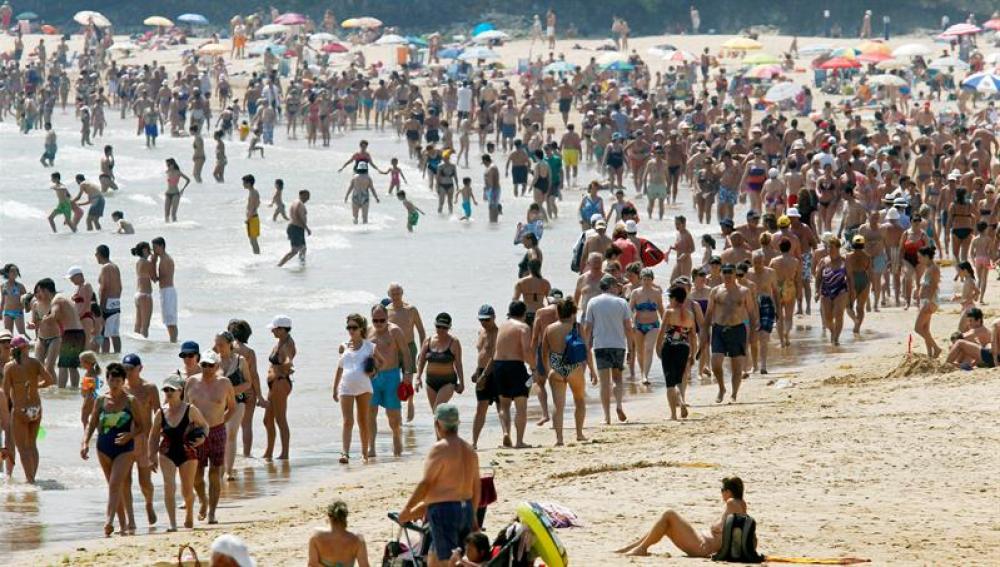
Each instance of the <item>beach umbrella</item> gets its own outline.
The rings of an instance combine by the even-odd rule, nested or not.
[[[224,45],[217,43],[209,43],[199,48],[199,53],[206,55],[221,55],[229,52],[231,50]]]
[[[861,54],[860,50],[855,48],[847,47],[840,47],[842,48],[837,48],[831,51],[830,56],[833,58],[847,58],[852,59],[856,57]]]
[[[30,21],[38,19],[40,17],[35,12],[28,11],[18,14],[15,18],[16,20],[21,21]]]
[[[801,55],[820,55],[831,51],[834,49],[831,45],[825,44],[812,44],[799,49],[798,52]]]
[[[339,38],[333,34],[326,32],[320,32],[309,35],[311,40],[322,41],[335,41]]]
[[[799,95],[803,90],[801,86],[791,82],[781,82],[770,87],[764,96],[764,99],[770,102],[778,102],[793,99]]]
[[[620,52],[608,52],[603,54],[596,59],[596,63],[599,65],[604,66],[617,62],[628,63],[628,55]]]
[[[442,50],[439,54],[440,57],[448,59],[458,59],[462,53],[463,49],[459,47],[452,47]]]
[[[654,56],[661,57],[665,56],[669,53],[677,50],[676,46],[669,44],[661,44],[647,49],[647,53]]]
[[[478,42],[487,42],[497,40],[506,40],[510,39],[510,35],[499,30],[487,30],[473,36],[473,41]]]
[[[268,24],[256,30],[255,36],[264,36],[275,35],[285,33],[289,31],[289,26],[282,24]]]
[[[763,45],[759,42],[750,38],[742,37],[737,37],[726,41],[722,45],[723,48],[731,50],[748,51],[762,49]]]
[[[880,86],[903,87],[908,84],[906,80],[896,75],[888,74],[873,75],[867,79],[868,84],[875,86]]]
[[[495,26],[490,22],[481,22],[474,26],[472,30],[472,35],[474,36],[484,32],[494,30]]]
[[[861,63],[854,59],[850,59],[842,57],[835,57],[828,60],[819,65],[819,68],[829,70],[838,69],[857,68],[861,67]]]
[[[406,40],[408,44],[415,45],[419,47],[428,47],[429,45],[428,41],[416,36],[406,36]]]
[[[125,41],[123,42],[116,42],[108,49],[111,51],[116,51],[125,52],[139,49],[139,46],[129,41]]]
[[[320,49],[325,53],[345,53],[349,51],[347,47],[340,43],[334,42],[324,44]]]
[[[355,18],[350,18],[342,22],[341,26],[344,28],[375,28],[380,27],[384,24],[381,20],[371,17],[359,17]]]
[[[485,60],[492,60],[499,59],[500,55],[486,47],[476,46],[477,47],[472,47],[462,52],[457,58],[464,61]]]
[[[888,60],[893,59],[891,55],[879,53],[864,53],[857,57],[859,61],[867,63],[877,63]]]
[[[969,64],[956,57],[944,57],[933,60],[929,65],[929,67],[941,70],[952,68],[956,70],[967,70],[970,68]]]
[[[186,23],[193,25],[199,25],[203,26],[209,24],[209,20],[203,15],[190,13],[186,13],[177,17],[177,20]]]
[[[305,16],[299,13],[290,12],[277,16],[273,21],[273,23],[292,26],[305,24],[307,20]]]
[[[609,71],[621,72],[626,71],[630,71],[635,69],[634,65],[626,61],[615,61],[608,64],[602,66],[602,70]]]
[[[960,23],[951,26],[940,35],[947,37],[953,37],[965,35],[972,35],[983,31],[982,29],[975,25],[964,23]]]
[[[763,64],[761,65],[757,65],[753,67],[747,72],[745,76],[756,79],[772,79],[776,76],[780,76],[784,74],[784,72],[781,66],[776,64]]]
[[[931,55],[934,51],[932,47],[923,44],[913,43],[909,43],[898,47],[891,52],[892,56],[897,57],[903,57],[926,56]]]
[[[111,23],[109,19],[99,12],[86,10],[77,12],[73,17],[74,21],[82,25],[87,25],[91,23],[98,27],[110,27]]]
[[[887,59],[876,64],[876,68],[883,70],[903,69],[909,66],[906,62],[898,59]]]
[[[286,46],[279,44],[275,44],[268,42],[258,42],[250,46],[249,53],[256,55],[263,55],[270,48],[271,53],[277,56],[283,55],[287,49]]]
[[[676,63],[687,63],[696,61],[697,57],[691,53],[685,50],[672,50],[664,53],[663,58],[664,61]]]
[[[547,65],[543,69],[543,73],[574,73],[576,70],[576,66],[566,61],[556,61]]]
[[[962,81],[962,88],[968,90],[973,90],[982,93],[987,93],[994,94],[1000,91],[1000,75],[988,72],[980,72],[971,75]]]
[[[409,43],[405,37],[395,34],[388,34],[384,35],[374,42],[377,45],[403,45]]]
[[[54,35],[58,33],[58,29],[54,26],[47,24],[43,24],[40,28],[43,33],[47,35]]]
[[[983,23],[983,28],[986,29],[996,30],[1000,30],[1000,18],[993,18]]]
[[[143,24],[148,26],[167,27],[171,27],[175,24],[170,20],[162,16],[151,16],[143,20]]]
[[[876,54],[891,55],[892,50],[888,45],[881,41],[872,40],[868,40],[861,43],[857,48],[861,54]]]
[[[747,55],[742,62],[748,65],[763,65],[779,63],[779,59],[775,56],[764,52],[760,52]]]

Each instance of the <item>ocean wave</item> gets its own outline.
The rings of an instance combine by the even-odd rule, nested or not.
[[[22,202],[4,199],[0,203],[0,216],[15,219],[45,219],[47,216],[46,212],[38,208]]]

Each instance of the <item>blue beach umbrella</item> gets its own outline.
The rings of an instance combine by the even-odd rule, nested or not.
[[[183,22],[194,25],[209,25],[209,20],[205,16],[200,14],[187,13],[177,17],[177,20]]]
[[[1000,75],[988,72],[980,72],[972,75],[962,81],[962,88],[975,91],[982,93],[995,93],[1000,92]]]
[[[572,73],[576,71],[576,66],[566,61],[557,61],[547,65],[543,68],[543,72],[548,73]]]
[[[426,47],[429,45],[427,41],[419,37],[415,36],[405,36],[407,43],[419,46],[420,47]]]
[[[615,61],[602,67],[603,70],[619,71],[629,71],[634,70],[635,66],[629,63],[620,61]]]
[[[472,30],[472,36],[474,36],[485,31],[494,30],[495,26],[490,22],[481,22],[475,26]]]
[[[30,11],[26,11],[19,14],[14,19],[19,21],[24,20],[30,21],[38,19],[40,17],[35,13]]]
[[[463,50],[460,48],[453,47],[451,48],[447,48],[443,50],[439,53],[439,56],[448,59],[456,59],[462,54]]]

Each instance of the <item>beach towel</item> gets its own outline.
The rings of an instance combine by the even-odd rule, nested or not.
[[[838,558],[823,558],[793,557],[765,556],[765,562],[799,564],[828,565],[849,565],[872,562],[868,559],[850,557]]]

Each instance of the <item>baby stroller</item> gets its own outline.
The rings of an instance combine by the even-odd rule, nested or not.
[[[484,564],[484,567],[532,567],[537,556],[531,551],[532,540],[532,534],[523,524],[516,520],[501,531],[493,541],[493,547],[495,551],[494,557]]]
[[[385,546],[381,567],[426,567],[428,563],[427,557],[430,547],[429,526],[424,523],[408,522],[400,523],[398,513],[390,512],[387,517],[399,527],[395,539],[391,539]],[[414,546],[411,534],[415,535],[418,545]]]

